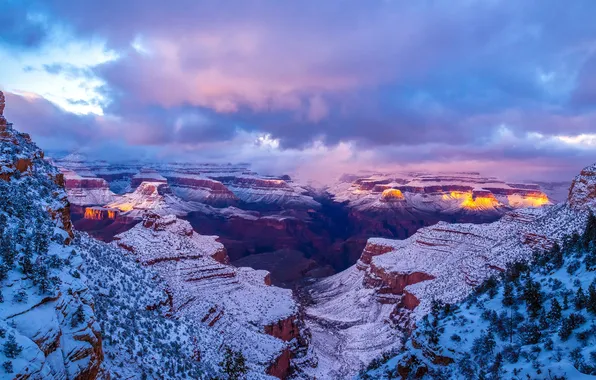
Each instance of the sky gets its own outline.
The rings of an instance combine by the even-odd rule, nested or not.
[[[80,151],[92,157],[111,160],[136,159],[175,161],[251,162],[256,170],[267,173],[294,173],[319,181],[328,181],[344,172],[363,170],[473,170],[510,179],[567,180],[596,160],[596,1],[526,0],[522,1],[472,0],[431,1],[373,0],[280,1],[274,0],[213,1],[191,0],[0,0],[0,88],[7,96],[6,118],[18,129],[30,133],[42,148],[52,151]]]

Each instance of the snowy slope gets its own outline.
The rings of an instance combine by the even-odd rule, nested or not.
[[[269,286],[268,273],[247,268],[237,268],[227,265],[227,257],[223,245],[217,242],[215,236],[202,236],[193,231],[189,223],[171,215],[162,217],[154,214],[146,216],[142,223],[116,237],[115,244],[129,251],[144,265],[149,266],[157,272],[165,282],[172,297],[172,313],[177,317],[183,317],[190,321],[203,332],[203,339],[210,342],[203,353],[207,361],[217,362],[221,354],[221,347],[225,344],[244,353],[253,376],[262,377],[279,359],[295,340],[298,332],[294,321],[298,310],[290,290]]]
[[[528,260],[535,250],[546,249],[567,235],[582,230],[589,209],[596,209],[595,189],[596,183],[596,171],[591,167],[586,169],[574,180],[567,204],[511,211],[497,222],[486,224],[450,224],[442,222],[431,227],[423,228],[406,240],[370,239],[358,263],[345,271],[316,283],[307,292],[314,303],[306,308],[307,324],[313,334],[313,341],[323,343],[314,345],[314,356],[330,366],[320,366],[309,373],[336,378],[352,374],[369,360],[373,351],[377,353],[399,347],[400,332],[427,313],[433,300],[451,303],[464,299],[476,286],[514,261]],[[340,353],[326,347],[326,326],[333,326],[337,331],[333,334],[346,346]],[[368,342],[363,351],[359,345],[350,346],[349,342]],[[383,333],[382,327],[395,327],[394,333]]]
[[[95,240],[80,233],[75,242],[81,251],[83,262],[80,270],[85,276],[95,302],[95,311],[102,331],[105,360],[104,366],[112,378],[135,378],[145,376],[152,379],[161,379],[204,378],[217,373],[215,363],[201,362],[201,353],[210,342],[202,340],[203,333],[184,319],[166,318],[171,306],[166,284],[157,275],[152,269],[141,266],[129,252]]]
[[[582,236],[576,235],[566,240],[562,250],[558,247],[539,255],[530,266],[518,266],[487,282],[460,304],[445,306],[437,305],[431,314],[423,319],[408,341],[402,353],[379,366],[375,365],[361,378],[386,379],[389,373],[402,376],[427,373],[423,378],[464,378],[475,379],[483,375],[492,378],[516,378],[550,379],[556,378],[583,379],[596,378],[595,330],[596,314],[596,250],[596,217]]]
[[[102,373],[103,354],[99,329],[94,311],[93,299],[78,270],[83,261],[76,248],[70,244],[73,237],[62,176],[57,169],[43,159],[43,153],[30,139],[28,135],[16,132],[0,118],[0,348],[1,378],[62,379],[101,377]],[[0,91],[0,102],[4,99]]]

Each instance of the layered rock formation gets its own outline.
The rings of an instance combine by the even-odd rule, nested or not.
[[[550,248],[554,242],[583,228],[589,210],[596,210],[596,179],[594,165],[583,170],[573,183],[566,203],[539,208],[528,208],[508,212],[499,220],[490,224],[450,224],[443,222],[423,228],[406,240],[370,239],[357,264],[343,272],[322,280],[307,291],[314,304],[306,308],[307,324],[312,332],[313,356],[318,358],[319,366],[312,369],[305,367],[308,374],[332,378],[344,378],[354,373],[358,367],[385,351],[398,348],[400,332],[405,330],[421,316],[427,313],[433,300],[453,303],[462,300],[478,285],[491,275],[504,270],[509,263],[530,258],[534,251]],[[328,341],[342,347],[341,354],[334,351]]]
[[[94,302],[87,287],[78,271],[82,259],[70,243],[73,235],[63,178],[59,171],[43,159],[43,153],[30,139],[28,135],[17,132],[9,123],[1,122],[0,129],[0,302],[0,345],[5,346],[7,341],[14,341],[14,350],[0,352],[0,362],[7,363],[0,372],[0,377],[23,379],[94,379],[101,375],[103,359],[102,339],[94,312]],[[4,108],[4,97],[0,91],[0,117]]]
[[[116,199],[116,195],[110,190],[108,183],[104,179],[96,177],[83,177],[69,170],[63,170],[65,181],[65,187],[67,191],[69,201],[74,205],[83,207],[88,206],[104,205],[112,202]]]
[[[446,215],[469,214],[478,211],[490,211],[501,214],[514,208],[527,207],[538,207],[549,204],[549,198],[541,191],[539,186],[531,184],[509,184],[492,177],[483,177],[476,173],[430,174],[415,173],[392,173],[388,174],[378,174],[366,177],[343,176],[338,184],[331,186],[328,190],[339,201],[348,201],[351,207],[356,210],[382,213],[386,209],[396,211],[394,206],[385,204],[388,198],[402,200],[401,211],[405,214],[423,215],[427,213],[434,213]]]
[[[149,168],[143,168],[140,172],[134,175],[131,180],[131,189],[134,190],[138,188],[143,182],[160,183],[167,183],[167,179],[160,174],[156,170]]]
[[[185,318],[200,326],[210,328],[206,334],[214,342],[210,352],[203,352],[207,358],[217,358],[218,348],[225,344],[243,352],[252,371],[263,373],[267,372],[280,377],[286,376],[289,369],[289,352],[299,333],[294,321],[298,310],[291,291],[267,285],[269,273],[248,268],[236,268],[228,265],[224,246],[216,241],[217,236],[203,236],[194,232],[190,224],[171,215],[163,216],[152,214],[144,217],[143,222],[128,231],[116,236],[114,243],[133,254],[144,265],[152,267],[165,281],[172,298],[171,315]]]
[[[106,173],[129,175],[128,192],[111,201],[72,209],[76,227],[109,241],[114,235],[127,229],[140,220],[145,212],[152,210],[163,215],[173,213],[189,220],[198,233],[219,235],[232,260],[263,253],[268,254],[288,249],[302,252],[306,259],[313,259],[319,267],[316,271],[303,271],[305,278],[328,272],[329,267],[338,272],[357,262],[368,238],[375,236],[391,238],[406,238],[422,227],[432,225],[440,221],[480,223],[494,221],[508,210],[529,205],[539,205],[549,201],[536,185],[520,184],[509,184],[473,173],[459,173],[455,175],[434,175],[413,173],[344,178],[344,182],[328,189],[329,193],[317,193],[297,185],[288,176],[280,177],[260,176],[242,165],[220,165],[173,163],[163,164],[146,164],[132,163],[110,164],[95,161],[83,162],[80,157],[70,157],[63,165],[85,172],[87,176],[104,177]],[[118,209],[119,217],[114,221],[111,217],[101,220],[85,218],[85,207],[100,206]],[[73,188],[72,195],[75,203],[83,203],[78,199],[92,199],[92,195],[79,197]],[[280,271],[276,278],[285,276],[289,268],[278,267]],[[94,210],[88,215],[109,216],[108,211],[98,212]],[[89,181],[89,191],[93,191],[93,183]],[[262,267],[256,258],[255,265]],[[134,175],[125,174],[136,171]]]
[[[280,177],[262,176],[250,170],[247,165],[222,165],[210,164],[129,162],[113,163],[89,160],[79,154],[73,154],[56,161],[58,165],[85,177],[98,177],[106,180],[113,191],[119,194],[133,191],[143,182],[168,182],[176,195],[186,201],[197,201],[214,206],[221,207],[243,203],[259,208],[265,207],[274,209],[287,208],[297,208],[306,209],[319,206],[308,193],[306,189],[293,182],[288,176]]]
[[[571,207],[581,209],[590,205],[596,197],[596,164],[595,164],[583,169],[580,173],[573,181],[569,190],[568,202]]]
[[[174,173],[167,175],[167,180],[171,187],[174,193],[182,199],[199,202],[218,207],[223,207],[235,205],[239,204],[239,199],[233,192],[220,182],[209,178],[188,174],[184,175]]]

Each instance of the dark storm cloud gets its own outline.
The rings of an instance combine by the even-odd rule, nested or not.
[[[72,148],[80,144],[92,142],[102,135],[100,133],[101,127],[94,116],[76,115],[63,110],[42,97],[27,95],[18,95],[5,92],[7,106],[5,112],[6,118],[17,126],[21,131],[26,132],[53,145],[58,140],[62,146],[68,145]]]
[[[270,0],[222,1],[180,0],[176,1],[138,0],[120,1],[30,0],[12,4],[4,15],[10,24],[7,43],[33,45],[43,39],[43,23],[24,23],[21,31],[14,20],[27,20],[33,14],[44,15],[46,22],[69,27],[79,39],[103,37],[120,58],[84,72],[60,63],[43,66],[50,73],[101,78],[104,82],[103,93],[108,100],[103,111],[126,126],[126,131],[106,137],[117,136],[134,145],[186,144],[232,140],[243,132],[269,134],[280,141],[282,149],[306,148],[316,139],[331,147],[350,140],[358,149],[387,150],[421,147],[413,156],[420,160],[433,158],[510,159],[550,158],[569,161],[587,153],[556,146],[554,136],[596,133],[594,106],[596,102],[596,25],[593,21],[596,3],[586,0],[570,2],[530,0],[521,2],[497,1],[319,1],[283,2]],[[552,140],[550,145],[536,146],[537,142],[527,137],[533,133]],[[515,142],[502,140],[503,130],[515,137]],[[441,145],[434,153],[421,148]]]

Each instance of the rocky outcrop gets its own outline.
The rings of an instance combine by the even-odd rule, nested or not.
[[[279,375],[289,368],[289,360],[284,352],[291,347],[288,342],[298,334],[294,321],[297,310],[291,291],[267,285],[266,280],[268,273],[247,268],[236,268],[225,264],[227,258],[223,245],[216,240],[217,236],[205,236],[195,233],[188,222],[178,219],[175,215],[162,216],[155,214],[146,214],[143,221],[128,231],[115,237],[115,243],[133,254],[139,262],[156,270],[165,281],[172,298],[172,316],[185,317],[198,323],[212,331],[221,342],[206,350],[216,350],[222,345],[227,345],[244,352],[248,362],[255,368],[261,368],[263,373],[269,370],[271,363],[276,363],[274,372]],[[204,355],[216,355],[212,352]]]
[[[298,317],[297,315],[293,315],[286,318],[265,326],[265,333],[287,342],[293,341],[295,346],[300,336],[300,331],[296,321]],[[281,379],[285,379],[289,377],[291,370],[291,360],[295,354],[291,348],[292,347],[287,347],[282,350],[280,355],[271,363],[267,369],[267,374],[274,376]]]
[[[573,181],[569,190],[568,202],[571,207],[575,209],[584,209],[593,205],[596,198],[596,163],[583,169],[577,177]]]
[[[399,220],[417,220],[426,218],[429,214],[434,215],[436,219],[450,221],[451,217],[458,221],[463,216],[473,214],[484,215],[488,213],[493,214],[493,220],[511,209],[523,207],[539,207],[550,203],[548,197],[534,184],[523,185],[509,184],[492,177],[483,177],[478,173],[430,174],[419,173],[389,173],[356,179],[350,184],[341,181],[327,190],[339,201],[346,201],[354,211],[378,214],[384,212],[392,213]],[[355,177],[345,176],[341,178],[352,180]]]
[[[2,91],[0,91],[0,132],[6,129],[7,121],[3,114],[5,107],[5,97]]]
[[[183,216],[196,209],[196,205],[184,202],[174,194],[168,184],[164,182],[159,181],[157,182],[141,182],[133,193],[128,193],[118,197],[114,202],[104,205],[108,208],[119,210],[121,215],[129,219],[140,220],[148,213],[163,215],[176,214],[174,215]]]
[[[291,364],[291,360],[293,356],[292,352],[289,348],[285,348],[279,356],[275,360],[267,369],[266,374],[276,377],[280,379],[287,379],[290,374]]]
[[[264,331],[268,334],[287,342],[299,338],[300,331],[296,323],[297,316],[295,314],[284,319],[276,321],[276,322],[265,326]]]
[[[102,206],[114,201],[117,197],[110,189],[108,183],[104,179],[96,177],[83,177],[69,170],[63,169],[64,183],[68,196],[69,201],[74,205],[83,206]]]
[[[326,362],[340,363],[332,371],[346,371],[341,374],[348,377],[358,369],[353,363],[366,364],[370,353],[376,351],[378,356],[385,350],[400,347],[398,334],[382,330],[387,325],[392,325],[399,331],[407,330],[429,311],[434,300],[450,303],[459,302],[487,278],[503,271],[509,263],[530,259],[536,250],[549,249],[556,242],[561,243],[564,237],[582,230],[589,210],[596,210],[596,165],[582,170],[571,188],[568,203],[560,205],[551,205],[541,208],[532,207],[508,212],[498,221],[487,224],[451,224],[443,222],[422,228],[405,240],[369,239],[361,258],[353,267],[321,281],[308,289],[312,304],[306,308],[307,324],[313,335],[314,353]],[[340,356],[327,349],[323,341],[336,338],[344,348]],[[433,356],[430,361],[436,364],[449,363],[452,359],[446,356]],[[486,190],[474,191],[477,197],[490,197]],[[349,342],[358,340],[359,348],[351,348]],[[334,329],[332,337],[324,330],[330,327]],[[313,371],[315,375],[325,377],[328,373]],[[367,342],[383,342],[382,350],[378,345]]]

